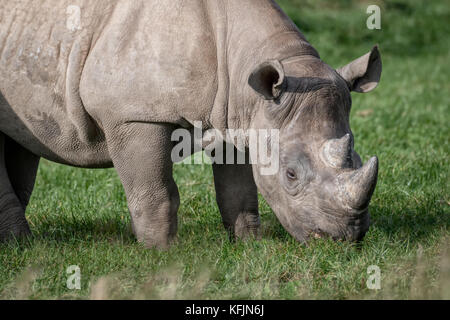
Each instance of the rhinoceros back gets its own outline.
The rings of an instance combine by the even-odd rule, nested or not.
[[[108,16],[113,10],[113,1],[98,1],[88,0],[71,2],[67,1],[16,1],[0,0],[0,130],[33,152],[55,161],[76,165],[105,166],[109,161],[101,132],[85,110],[79,95],[79,82],[85,60],[93,43],[101,32],[103,24],[107,21]],[[103,12],[100,17],[97,12]]]

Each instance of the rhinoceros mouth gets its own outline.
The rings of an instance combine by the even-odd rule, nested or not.
[[[305,233],[304,239],[307,241],[317,239],[331,239],[335,241],[358,241],[362,240],[368,230],[370,222],[370,217],[368,209],[367,209],[356,217],[354,217],[345,219],[344,221],[335,216],[331,219],[327,220],[326,224],[322,225],[318,224],[318,226],[313,228],[308,228]]]

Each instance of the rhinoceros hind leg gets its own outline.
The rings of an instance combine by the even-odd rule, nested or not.
[[[10,182],[24,210],[25,210],[28,204],[34,187],[35,181],[40,159],[40,157],[27,150],[13,140],[6,136],[5,150],[6,160],[6,166]]]
[[[35,159],[35,156],[29,155],[27,151],[17,145],[2,133],[0,133],[0,241],[4,241],[13,238],[31,235],[30,229],[25,217],[25,208],[32,190],[31,180],[34,182],[34,178],[36,174],[37,163],[33,162],[34,164],[33,168],[26,166],[29,165],[28,157]],[[16,193],[15,188],[21,193],[20,200]],[[12,172],[8,172],[8,163]],[[19,152],[13,155],[14,150]],[[31,179],[30,176],[34,177]]]
[[[216,198],[222,217],[223,223],[231,237],[244,238],[251,236],[259,236],[258,232],[260,224],[260,220],[258,210],[258,203],[257,188],[254,181],[251,164],[245,164],[213,164],[214,181],[216,192]]]
[[[127,123],[110,130],[105,130],[109,152],[124,187],[131,216],[133,230],[139,242],[143,243],[148,248],[155,247],[162,249],[167,248],[176,236],[177,230],[177,213],[179,205],[179,196],[178,189],[172,176],[172,170],[173,164],[171,158],[173,144],[171,140],[171,135],[174,128],[170,125],[166,124],[138,123]]]

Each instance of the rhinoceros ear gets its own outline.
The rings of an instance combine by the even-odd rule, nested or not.
[[[347,82],[351,91],[363,93],[369,92],[376,88],[381,78],[382,66],[381,57],[377,46],[374,46],[370,52],[341,68],[337,69],[337,71]]]
[[[282,93],[283,87],[285,80],[285,75],[283,67],[279,60],[270,60],[259,65],[251,74],[248,80],[249,85],[260,95],[267,100],[274,100],[278,98]]]

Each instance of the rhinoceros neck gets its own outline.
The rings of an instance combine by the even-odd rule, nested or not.
[[[274,59],[282,60],[293,56],[308,55],[319,56],[316,50],[310,45],[297,27],[273,0],[260,0],[238,1],[230,0],[221,2],[222,9],[216,9],[213,22],[216,27],[216,34],[218,41],[218,54],[219,64],[226,64],[226,78],[228,86],[228,93],[220,95],[228,98],[226,102],[227,114],[227,121],[226,125],[228,129],[248,129],[255,111],[255,105],[258,105],[257,98],[248,85],[248,78],[251,72],[262,62]]]

